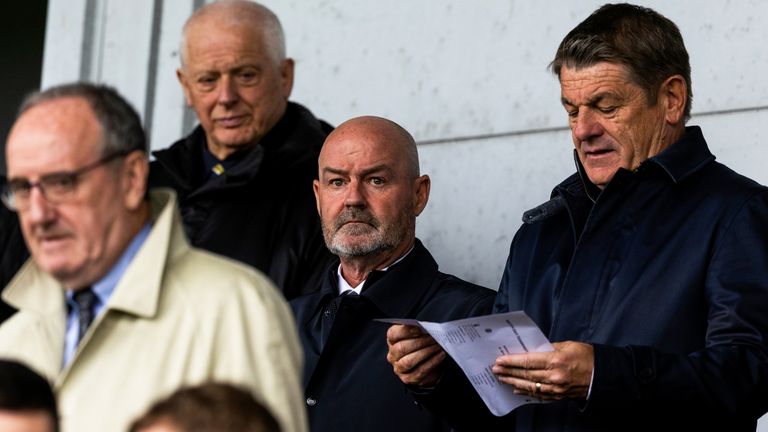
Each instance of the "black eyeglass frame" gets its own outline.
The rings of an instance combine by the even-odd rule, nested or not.
[[[7,208],[15,212],[20,211],[17,202],[17,194],[22,193],[27,194],[27,199],[35,187],[39,188],[42,195],[48,202],[56,204],[65,202],[67,198],[55,198],[56,193],[53,198],[46,193],[46,190],[58,186],[66,185],[65,188],[70,188],[65,192],[70,193],[76,189],[80,177],[96,168],[119,158],[127,156],[130,152],[117,152],[101,158],[94,162],[81,167],[72,171],[63,171],[47,174],[41,177],[39,181],[35,182],[31,182],[26,179],[11,179],[3,185],[0,194],[0,199]]]

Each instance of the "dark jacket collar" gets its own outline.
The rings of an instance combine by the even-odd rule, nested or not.
[[[591,207],[602,191],[589,181],[575,150],[574,151],[574,161],[578,171],[566,179],[553,189],[550,201],[526,212],[523,219],[527,223],[534,223],[566,209],[569,215],[574,231],[574,241],[576,241],[585,223]],[[681,138],[657,155],[641,163],[638,171],[654,168],[659,175],[666,176],[673,182],[677,183],[701,169],[715,159],[709,150],[700,128],[695,126],[688,127]],[[546,212],[540,209],[545,208]]]
[[[284,115],[272,129],[268,132],[257,146],[243,151],[243,155],[236,155],[242,160],[218,179],[223,183],[217,186],[230,185],[237,186],[248,182],[259,174],[264,159],[269,157],[268,169],[283,172],[314,158],[320,149],[312,147],[318,140],[312,139],[315,135],[326,133],[330,126],[316,119],[310,111],[298,104],[289,101]],[[203,164],[201,147],[207,144],[204,130],[198,125],[189,136],[174,143],[171,147],[153,152],[156,159],[176,181],[177,185],[187,191],[196,190],[203,182]]]
[[[696,172],[709,163],[715,160],[715,156],[710,151],[699,126],[692,126],[686,128],[685,132],[679,140],[657,155],[649,159],[646,163],[654,163],[661,167],[669,176],[673,182],[678,183]]]
[[[373,271],[366,280],[361,296],[369,300],[387,317],[397,318],[406,317],[416,307],[427,292],[438,271],[438,265],[419,239],[415,239],[415,244],[413,249],[403,260],[392,266],[386,271]],[[320,298],[316,305],[315,313],[338,295],[338,279],[337,270],[340,262],[337,257],[328,267],[324,281],[320,291]]]
[[[709,163],[715,160],[715,156],[710,151],[699,126],[686,127],[685,132],[680,139],[658,154],[641,163],[641,167],[651,165],[660,167],[669,177],[673,182],[677,183],[696,172]],[[577,174],[571,176],[558,185],[553,192],[554,197],[559,190],[566,190],[573,194],[585,194],[594,202],[599,194],[599,190],[587,177],[583,167],[574,150],[574,159],[577,169]]]

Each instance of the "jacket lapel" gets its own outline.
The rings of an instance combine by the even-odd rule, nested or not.
[[[24,327],[31,329],[33,333],[24,335],[29,344],[34,344],[37,348],[32,351],[40,354],[33,361],[35,366],[53,382],[59,374],[63,361],[64,341],[66,329],[66,307],[64,290],[58,282],[37,267],[32,259],[29,259],[9,284],[3,294],[3,299],[16,308],[25,313],[28,318],[32,320],[34,324]]]

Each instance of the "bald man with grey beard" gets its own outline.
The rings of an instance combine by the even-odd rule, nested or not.
[[[489,313],[494,292],[438,271],[438,265],[415,235],[416,218],[426,207],[431,186],[430,177],[420,174],[417,149],[412,136],[395,122],[377,117],[360,117],[345,122],[329,135],[319,156],[319,177],[313,184],[326,246],[338,259],[325,269],[319,292],[291,301],[305,354],[303,383],[311,431],[390,431],[397,430],[448,431],[451,427],[415,404],[386,361],[387,346],[385,340],[388,325],[371,320],[379,318],[408,318],[441,322]],[[442,361],[445,355],[436,349],[434,361]]]

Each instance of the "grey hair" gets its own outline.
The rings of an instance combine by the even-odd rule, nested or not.
[[[81,98],[88,103],[101,127],[102,131],[102,156],[117,154],[127,154],[137,150],[146,154],[148,150],[146,136],[141,124],[140,117],[127,100],[122,97],[114,88],[104,85],[80,82],[55,86],[39,92],[35,92],[27,96],[23,101],[19,109],[19,116],[34,107],[46,102],[64,98]]]
[[[214,15],[224,19],[229,26],[251,26],[258,29],[262,32],[263,42],[272,59],[276,65],[286,59],[286,42],[282,26],[278,18],[270,9],[256,2],[245,0],[219,0],[201,7],[194,12],[186,21],[183,28],[180,44],[180,56],[182,68],[186,68],[187,33],[194,24],[207,16]]]

